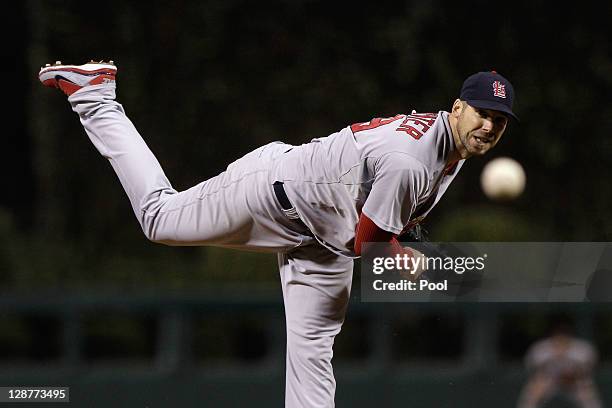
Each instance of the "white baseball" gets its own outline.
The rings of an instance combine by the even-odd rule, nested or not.
[[[523,191],[525,187],[526,177],[522,165],[512,158],[505,157],[501,157],[492,160],[486,164],[481,174],[481,185],[486,196],[493,200],[503,201],[517,198]]]

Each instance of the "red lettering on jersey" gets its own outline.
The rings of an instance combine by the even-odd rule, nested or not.
[[[373,129],[378,127],[384,125],[388,124],[405,116],[401,114],[395,115],[397,116],[386,118],[374,118],[368,122],[358,123],[351,125],[350,127],[353,133],[361,131]]]
[[[414,113],[410,115],[407,115],[404,120],[396,130],[397,131],[406,133],[415,139],[418,140],[428,131],[435,121],[437,117],[437,114],[431,113]]]
[[[417,140],[421,138],[423,134],[422,132],[409,125],[405,125],[401,124],[396,130],[397,131],[403,131]]]

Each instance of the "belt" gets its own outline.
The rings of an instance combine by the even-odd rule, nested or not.
[[[277,181],[273,183],[273,189],[278,201],[280,204],[283,212],[287,217],[296,221],[300,225],[308,231],[308,235],[312,234],[309,229],[300,218],[295,208],[290,201],[285,191],[284,187],[283,182]]]
[[[286,193],[282,182],[276,181],[273,185],[274,192],[283,210],[288,211],[295,209],[291,203]]]
[[[289,218],[299,221],[303,224],[299,217],[297,211],[290,201],[286,193],[282,182],[276,181],[273,185],[274,192],[280,204],[284,214]]]

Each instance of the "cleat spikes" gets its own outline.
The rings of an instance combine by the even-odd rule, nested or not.
[[[61,60],[60,62],[59,60],[55,62],[55,65],[62,65]]]
[[[52,65],[48,63],[44,65],[46,66],[44,67],[49,67]]]
[[[115,64],[113,60],[109,60],[108,62],[103,59],[97,60],[91,59],[90,61],[85,64],[103,64],[115,66]]]

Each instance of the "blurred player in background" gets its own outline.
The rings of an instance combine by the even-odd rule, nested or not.
[[[573,322],[567,315],[553,317],[550,336],[535,343],[528,349],[525,361],[529,375],[529,379],[524,387],[519,400],[518,408],[534,408],[545,407],[552,401],[565,401],[578,408],[598,408],[602,407],[593,379],[593,373],[597,360],[597,352],[592,344],[584,340],[579,339],[574,336]]]

